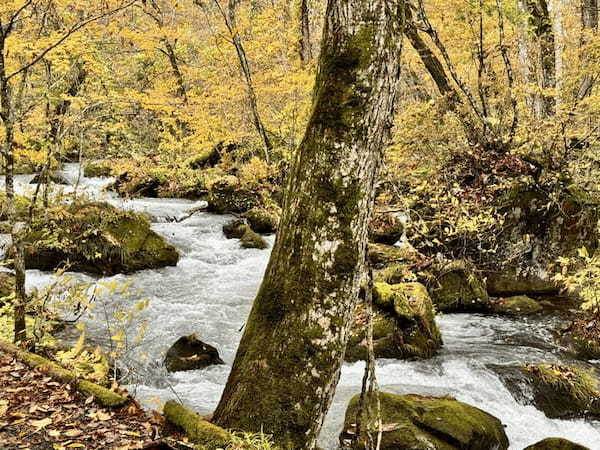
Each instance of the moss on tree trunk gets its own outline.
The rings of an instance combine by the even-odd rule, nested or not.
[[[357,301],[366,253],[368,224],[372,214],[375,184],[386,140],[389,134],[398,84],[403,15],[402,2],[330,0],[327,8],[325,29],[311,117],[288,180],[279,232],[263,282],[248,320],[228,382],[214,417],[216,423],[224,428],[269,433],[284,448],[315,448],[317,437],[335,391],[348,337],[351,320]]]

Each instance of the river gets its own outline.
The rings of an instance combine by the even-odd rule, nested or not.
[[[132,283],[132,289],[140,290],[139,297],[149,299],[149,306],[137,319],[148,323],[147,332],[141,344],[133,347],[123,362],[133,375],[130,390],[141,403],[152,409],[168,399],[179,399],[199,413],[210,413],[216,406],[226,381],[245,322],[268,261],[269,250],[241,250],[238,240],[226,240],[220,228],[231,218],[200,212],[178,223],[172,219],[184,217],[186,212],[201,203],[174,199],[146,199],[124,200],[104,190],[111,179],[81,177],[78,190],[91,198],[106,200],[122,208],[148,213],[152,217],[154,230],[179,249],[181,258],[177,267],[143,271],[129,275],[120,275],[100,280]],[[424,361],[378,360],[377,375],[381,389],[390,392],[432,395],[449,395],[480,408],[499,418],[505,425],[512,449],[519,449],[548,437],[564,437],[594,449],[600,449],[600,423],[582,420],[551,420],[537,409],[516,400],[500,379],[497,369],[530,362],[554,362],[567,357],[553,339],[552,331],[559,326],[556,316],[512,318],[466,314],[439,315],[437,320],[446,344],[437,357]],[[168,374],[161,364],[166,351],[179,337],[192,333],[217,348],[226,364],[199,371]],[[347,401],[360,390],[364,363],[344,364],[340,382],[321,436],[321,445],[328,450],[336,449]],[[98,297],[95,310],[84,317],[92,340],[106,342],[106,325],[104,309],[110,311],[135,300],[116,295]],[[44,286],[50,282],[52,274],[28,270],[28,288]],[[74,183],[78,177],[79,165],[68,163],[62,173]],[[17,191],[22,192],[31,188],[27,184],[32,176],[18,176]],[[86,281],[94,280],[89,276],[77,274],[78,279]],[[275,238],[269,236],[268,241],[271,247]]]

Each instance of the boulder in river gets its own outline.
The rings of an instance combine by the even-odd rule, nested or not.
[[[418,283],[407,283],[392,285],[381,282],[376,282],[373,294],[373,337],[375,357],[400,359],[413,358],[430,358],[437,352],[442,345],[442,338],[435,322],[435,313],[433,305],[425,287]],[[360,303],[357,307],[345,356],[346,361],[354,361],[365,359],[367,352],[367,331],[368,317],[364,303]]]
[[[225,224],[222,228],[223,233],[227,239],[241,239],[245,232],[248,226],[245,220],[241,219],[233,219]]]
[[[248,223],[254,232],[262,234],[268,234],[276,232],[278,227],[281,213],[278,207],[273,207],[268,209],[264,207],[255,207],[242,215],[248,222]]]
[[[84,167],[83,172],[85,177],[91,178],[92,177],[110,177],[112,173],[112,169],[108,161],[93,161],[87,163]]]
[[[370,241],[381,244],[393,245],[400,240],[404,232],[404,226],[401,220],[393,214],[387,213],[379,213],[374,216],[369,225],[368,233]]]
[[[239,179],[234,176],[223,176],[212,184],[209,190],[207,199],[209,211],[220,214],[231,213],[241,214],[246,212],[259,205],[260,201],[260,194],[241,185]]]
[[[547,438],[535,444],[528,446],[523,450],[591,450],[591,449],[562,438]]]
[[[380,393],[382,428],[381,450],[397,450],[401,449],[422,450],[488,450],[492,449],[501,450],[509,449],[509,442],[501,422],[496,418],[482,410],[448,397],[429,397],[414,395],[399,395],[388,393]],[[348,448],[355,435],[360,399],[360,395],[356,395],[350,402],[346,412],[344,426],[340,438],[341,448]],[[375,417],[369,417],[369,413],[365,412],[361,422],[363,429],[375,421]],[[374,396],[367,396],[367,401],[371,403],[364,411],[376,411]],[[365,443],[361,440],[356,448],[365,448]]]
[[[64,185],[69,185],[72,183],[61,174],[62,173],[56,172],[51,172],[44,176],[40,174],[35,175],[33,179],[31,180],[30,184],[46,184],[48,181],[53,184]]]
[[[537,313],[543,310],[541,303],[527,296],[513,296],[515,297],[493,299],[493,310],[495,314],[516,315],[527,315]]]
[[[27,268],[51,271],[66,266],[71,270],[107,275],[177,265],[179,257],[177,250],[151,229],[150,224],[145,217],[137,213],[121,210],[106,203],[76,203],[78,204],[56,206],[46,209],[43,214],[34,219],[25,240],[26,244],[25,261]]]
[[[600,359],[600,322],[594,317],[588,317],[584,315],[571,323],[564,331],[564,339],[566,343],[572,350],[576,354],[578,358],[586,360],[595,360]]]
[[[265,239],[257,233],[252,230],[249,226],[246,226],[244,233],[240,240],[242,248],[249,249],[265,249],[269,247]]]
[[[561,187],[546,187],[525,183],[517,183],[502,199],[499,213],[505,218],[497,238],[498,248],[487,257],[491,260],[485,263],[488,293],[494,296],[556,294],[561,288],[552,278],[554,268],[559,257],[569,257],[575,255],[580,248],[586,247],[591,255],[598,246],[599,233],[597,225],[600,217],[598,205],[586,195],[579,193],[575,186]]]
[[[477,272],[474,265],[465,260],[456,260],[443,264],[441,264],[434,268],[429,288],[433,301],[439,311],[446,312],[480,312],[489,311],[491,307],[490,299],[484,282]]]
[[[175,372],[202,369],[214,365],[220,365],[224,363],[220,357],[217,349],[201,341],[194,335],[190,335],[179,338],[170,348],[167,352],[164,362],[165,366],[169,372]]]
[[[550,418],[565,418],[590,416],[595,417],[600,417],[600,393],[597,378],[595,372],[584,368],[559,364],[531,364],[524,367],[523,369],[530,382],[530,386],[533,392],[533,403]]]

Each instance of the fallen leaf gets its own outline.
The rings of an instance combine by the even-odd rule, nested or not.
[[[38,420],[30,420],[29,422],[32,426],[36,428],[36,432],[51,424],[52,423],[52,419],[48,418],[44,419]]]

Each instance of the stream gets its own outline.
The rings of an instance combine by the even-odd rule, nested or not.
[[[168,399],[179,399],[199,413],[211,413],[217,405],[235,355],[241,332],[268,261],[269,250],[241,250],[238,240],[227,240],[220,229],[231,217],[199,212],[180,222],[172,221],[202,202],[168,199],[121,199],[104,189],[112,180],[104,178],[85,178],[81,175],[78,191],[95,199],[102,199],[122,208],[148,213],[152,218],[154,230],[179,249],[181,258],[177,267],[143,271],[130,275],[119,275],[101,280],[132,284],[132,288],[141,292],[134,297],[148,299],[150,303],[137,320],[149,323],[142,343],[132,347],[123,362],[132,375],[131,393],[146,407],[155,408]],[[551,420],[534,407],[519,403],[501,381],[497,369],[532,362],[552,362],[569,359],[563,349],[554,342],[552,331],[560,327],[556,315],[543,315],[524,318],[512,318],[466,314],[439,315],[438,320],[445,344],[438,357],[423,361],[377,360],[377,375],[381,391],[430,395],[449,395],[480,408],[497,417],[505,424],[512,449],[520,449],[548,437],[563,437],[597,450],[600,446],[600,422],[580,420]],[[168,374],[162,365],[165,352],[180,336],[193,334],[217,348],[226,364],[198,371]],[[328,450],[337,449],[337,436],[341,430],[346,406],[350,398],[360,391],[364,363],[344,364],[340,383],[321,435],[321,445]],[[90,338],[96,342],[107,344],[105,311],[109,312],[125,304],[131,304],[132,299],[114,294],[98,296],[96,308],[84,316]],[[53,274],[30,270],[27,275],[29,289],[49,284]],[[78,164],[68,164],[62,173],[73,182],[78,179]],[[17,192],[23,192],[32,188],[28,183],[32,176],[17,176]],[[73,274],[80,281],[94,281],[92,276]],[[275,237],[267,237],[271,247]]]

